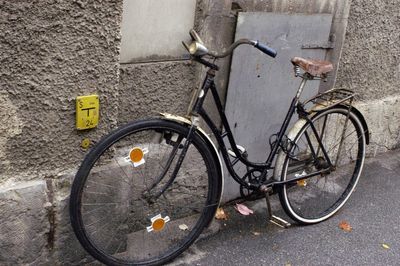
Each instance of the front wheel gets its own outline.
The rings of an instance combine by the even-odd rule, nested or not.
[[[187,150],[184,148],[189,131],[188,127],[177,123],[160,119],[153,119],[131,123],[115,131],[100,141],[85,158],[76,175],[72,188],[70,200],[70,208],[71,224],[78,239],[82,245],[93,257],[107,265],[158,265],[173,259],[188,248],[212,219],[218,206],[221,189],[216,162],[206,143],[196,131],[193,135]],[[178,169],[176,165],[185,149],[186,153]]]
[[[311,120],[321,141],[322,145],[320,145],[310,123],[305,123],[293,140],[292,149],[285,159],[281,174],[281,181],[286,181],[304,176],[312,176],[307,178],[287,183],[281,187],[279,195],[282,206],[288,215],[294,220],[300,223],[307,224],[317,223],[327,219],[338,211],[350,197],[359,179],[364,162],[366,141],[363,127],[361,122],[357,116],[346,108],[339,107],[326,110],[316,114]],[[326,153],[322,152],[324,147]]]

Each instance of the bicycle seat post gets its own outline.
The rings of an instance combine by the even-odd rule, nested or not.
[[[305,75],[303,75],[301,76],[302,80],[297,91],[296,98],[296,106],[297,104],[299,99],[304,88],[306,83],[309,78]]]

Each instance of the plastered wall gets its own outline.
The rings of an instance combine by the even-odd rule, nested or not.
[[[1,67],[0,90],[0,117],[2,124],[0,162],[0,185],[11,180],[15,181],[51,177],[65,170],[73,167],[81,160],[84,153],[80,147],[81,139],[87,137],[94,139],[108,131],[116,125],[118,96],[119,66],[120,24],[122,8],[122,1],[0,1],[0,48]],[[102,103],[100,128],[82,133],[75,130],[75,96],[98,93]]]
[[[336,83],[336,87],[352,89],[358,93],[358,105],[365,116],[371,132],[371,144],[368,148],[369,155],[373,156],[379,152],[384,152],[390,149],[398,148],[400,143],[400,48],[399,44],[400,36],[400,3],[396,0],[367,1],[357,0],[352,0],[352,5],[350,11],[346,36],[346,40],[344,44]]]
[[[46,264],[50,265],[75,263],[80,260],[81,250],[76,240],[71,238],[72,244],[67,241],[71,233],[66,203],[70,186],[71,175],[61,178],[67,173],[73,173],[86,152],[80,146],[81,140],[86,137],[94,141],[117,125],[117,118],[119,71],[120,24],[122,12],[122,1],[79,0],[73,1],[45,0],[41,1],[20,0],[16,1],[0,1],[0,212],[0,265],[18,265],[29,263],[33,265]],[[75,96],[96,93],[100,95],[101,109],[100,127],[94,130],[79,132],[75,128]],[[64,246],[73,248],[71,259],[64,253],[70,249]]]

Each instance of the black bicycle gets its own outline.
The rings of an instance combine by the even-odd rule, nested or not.
[[[193,60],[206,66],[208,70],[201,88],[194,92],[188,115],[184,117],[162,113],[160,117],[132,122],[114,131],[97,143],[86,156],[76,175],[72,188],[70,200],[70,212],[72,227],[82,246],[96,259],[108,265],[132,265],[163,264],[173,259],[189,247],[212,220],[219,205],[223,183],[221,155],[231,176],[239,183],[242,196],[264,195],[269,206],[268,196],[276,191],[286,214],[296,222],[303,224],[317,223],[329,218],[339,210],[350,197],[359,179],[365,158],[365,147],[369,140],[368,128],[362,114],[352,105],[355,93],[343,89],[326,91],[306,101],[301,101],[300,96],[307,81],[325,78],[333,68],[330,62],[297,58],[292,59],[296,76],[303,79],[278,133],[270,137],[271,151],[266,160],[255,162],[248,161],[247,150],[236,144],[213,80],[218,69],[215,60],[228,55],[240,44],[252,45],[271,57],[276,57],[276,51],[257,41],[241,39],[221,53],[210,52],[206,47],[196,32],[191,30],[192,44],[184,44]],[[203,108],[204,98],[211,91],[222,122],[222,130],[213,122]],[[209,137],[199,126],[200,116],[212,131],[219,147],[219,151]],[[234,168],[237,163],[246,165],[247,172],[240,176]],[[270,220],[286,227],[287,222],[272,215],[268,205]],[[296,112],[300,118],[289,131],[290,121]]]

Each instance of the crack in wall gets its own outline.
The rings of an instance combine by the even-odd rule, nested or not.
[[[46,234],[47,238],[47,244],[46,246],[50,252],[54,249],[55,243],[56,221],[56,211],[54,207],[54,192],[53,179],[51,178],[46,178],[46,181],[48,202],[45,206],[46,211],[49,224],[49,230]]]

